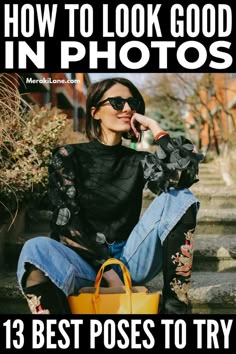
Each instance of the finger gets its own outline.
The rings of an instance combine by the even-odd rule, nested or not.
[[[134,133],[137,138],[141,135],[140,134],[135,125],[135,124],[137,121],[134,116],[133,118],[132,116],[131,120],[130,124],[131,122],[131,127]]]
[[[136,120],[133,115],[131,118],[131,121],[130,122],[132,130],[135,132],[136,129],[135,124]]]
[[[79,231],[75,230],[70,230],[71,235],[74,236],[80,236],[80,235]]]
[[[139,128],[141,129],[139,130],[145,131],[149,129],[145,126],[143,125],[142,125],[141,124]]]

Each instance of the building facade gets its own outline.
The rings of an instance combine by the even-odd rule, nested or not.
[[[57,107],[67,115],[68,119],[72,120],[73,131],[84,132],[85,120],[85,106],[87,89],[90,84],[90,79],[88,73],[59,73],[18,73],[19,90],[25,101],[32,105],[37,105],[41,106],[49,104],[53,107]]]
[[[206,74],[199,87],[198,98],[198,103],[191,106],[186,120],[186,124],[189,135],[199,149],[205,153],[210,150],[214,150],[219,155],[223,154],[225,147],[230,141],[231,144],[235,140],[236,124],[236,73],[213,73],[211,74]]]

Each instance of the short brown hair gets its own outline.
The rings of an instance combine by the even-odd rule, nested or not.
[[[125,78],[114,77],[114,78],[105,79],[101,81],[95,83],[90,86],[88,90],[86,105],[86,135],[89,140],[98,139],[101,137],[101,132],[100,121],[94,119],[91,113],[91,108],[96,107],[106,91],[114,85],[118,83],[127,87],[130,91],[132,95],[140,100],[140,104],[137,113],[144,114],[145,112],[145,103],[143,98],[141,94],[134,84],[129,80]],[[131,141],[138,141],[135,135],[131,133],[123,133],[124,138],[131,139]]]

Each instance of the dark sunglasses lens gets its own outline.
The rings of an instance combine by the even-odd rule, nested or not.
[[[140,102],[139,99],[134,97],[131,97],[127,100],[129,105],[132,110],[137,110],[139,106]]]
[[[122,110],[124,106],[125,102],[125,100],[123,98],[119,97],[113,97],[115,98],[110,98],[109,101],[112,106],[115,110]]]
[[[132,110],[137,110],[139,106],[140,102],[138,98],[132,97],[125,99],[121,97],[116,97],[112,98],[109,98],[109,101],[112,106],[115,110],[122,110],[124,108],[125,102],[128,102],[129,105]]]

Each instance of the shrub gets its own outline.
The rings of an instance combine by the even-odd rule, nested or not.
[[[66,123],[66,115],[62,113],[56,108],[52,108],[48,105],[40,108],[36,106],[29,106],[20,95],[18,91],[18,80],[12,81],[12,77],[7,74],[0,74],[0,145],[1,149],[0,156],[0,211],[1,219],[15,215],[21,203],[28,202],[35,203],[44,195],[47,182],[47,165],[53,148],[57,145]]]

